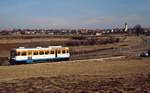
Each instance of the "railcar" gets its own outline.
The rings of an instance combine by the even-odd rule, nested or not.
[[[60,61],[69,60],[70,56],[69,49],[69,47],[55,46],[50,46],[46,48],[41,47],[31,48],[25,48],[23,47],[12,49],[10,53],[10,61],[9,59],[10,64],[15,64],[30,63],[34,63],[47,61],[51,62],[52,61]]]

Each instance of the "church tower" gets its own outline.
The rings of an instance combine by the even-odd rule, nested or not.
[[[128,26],[126,22],[125,25],[124,31],[127,32],[128,30]]]

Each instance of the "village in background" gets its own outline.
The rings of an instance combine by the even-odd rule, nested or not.
[[[123,28],[116,28],[118,27],[111,29],[84,29],[86,28],[80,29],[6,29],[0,30],[0,35],[94,35],[98,36],[108,34],[125,34],[132,35],[137,34],[135,35],[140,34],[150,35],[150,28],[148,27],[143,27],[139,24],[138,24],[131,28],[128,28],[128,24],[126,23],[125,23]]]

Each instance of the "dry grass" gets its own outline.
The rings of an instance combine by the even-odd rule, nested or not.
[[[13,92],[16,93],[149,93],[150,91],[150,79],[149,75],[140,74],[136,74],[128,77],[121,77],[123,76],[115,77],[104,77],[100,75],[79,75],[67,76],[49,77],[34,77],[26,79],[18,80],[16,81],[18,82],[10,82],[0,83],[0,92],[3,93]]]
[[[37,39],[39,38],[35,38],[31,39],[2,39],[0,40],[0,44],[7,44],[20,43],[26,43],[39,42],[56,42],[60,41],[64,42],[69,40],[69,38],[43,38]]]
[[[70,64],[68,60],[68,62],[50,63],[44,63],[36,64],[24,65],[6,66],[1,66],[0,69],[0,79],[1,81],[6,80],[17,79],[41,76],[51,76],[68,75],[100,75],[117,75],[121,74],[138,73],[145,73],[150,71],[150,66],[149,59],[145,60],[140,59],[142,60],[137,59],[133,60],[129,59],[131,60],[120,60],[104,62],[98,61],[93,62],[90,60],[89,62],[88,60],[85,62],[70,62]]]
[[[150,67],[149,58],[147,59],[129,59],[123,60],[125,59],[117,60],[106,60],[105,62],[97,61],[88,61],[88,60],[84,62],[77,62],[51,63],[31,64],[25,65],[5,66],[1,66],[0,69],[0,92],[3,93],[13,92],[16,93],[70,93],[102,93],[122,93],[126,92],[139,93],[146,93],[150,92]]]
[[[119,54],[120,51],[117,49],[122,49],[121,53],[125,53],[128,57],[126,59],[114,60],[106,60],[102,61],[96,60],[76,61],[53,63],[28,64],[20,65],[0,66],[0,93],[43,93],[84,93],[123,93],[150,93],[150,61],[149,63],[150,58],[135,58],[135,53],[146,48],[149,48],[149,46],[146,46],[143,48],[134,47],[134,45],[140,44],[142,42],[140,37],[134,37],[129,37],[125,38],[122,42],[113,44],[101,45],[94,45],[85,46],[71,47],[71,53],[74,55],[70,55],[76,59],[77,59],[83,56],[83,59],[88,58],[94,58],[116,54]],[[60,44],[60,41],[63,45],[63,42],[68,40],[68,38],[62,39],[59,41],[59,39],[40,38],[38,39],[33,37],[31,46],[30,42],[31,39],[23,39],[19,40],[17,38],[13,40],[7,41],[7,37],[6,39],[0,40],[1,44],[0,48],[1,52],[0,54],[1,58],[0,63],[5,61],[9,53],[9,50],[13,47],[23,46],[32,47],[42,45],[47,46],[54,42],[55,43]],[[133,46],[132,50],[129,48]],[[82,55],[75,56],[79,54]],[[125,37],[120,37],[123,38]]]

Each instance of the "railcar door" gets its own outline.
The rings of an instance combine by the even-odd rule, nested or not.
[[[58,57],[57,50],[56,48],[55,53],[55,57],[57,58]]]
[[[28,58],[27,63],[32,63],[33,62],[32,57],[32,51],[28,51]]]

